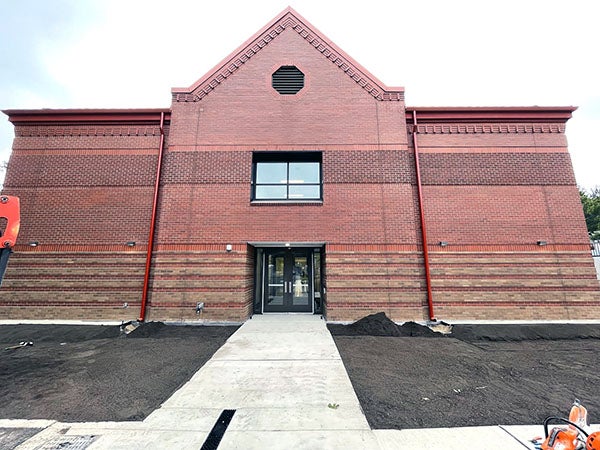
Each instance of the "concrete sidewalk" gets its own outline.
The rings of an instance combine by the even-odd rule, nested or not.
[[[543,432],[541,425],[517,427],[483,427],[417,430],[371,430],[363,413],[334,342],[323,321],[318,315],[256,315],[241,327],[189,381],[142,422],[113,422],[68,424],[49,421],[24,421],[0,420],[0,442],[14,442],[18,450],[75,449],[103,450],[128,449],[199,449],[209,440],[214,443],[214,436],[209,436],[223,410],[235,410],[218,446],[218,450],[239,449],[452,449],[463,450],[467,448],[497,450],[535,448],[528,440]]]

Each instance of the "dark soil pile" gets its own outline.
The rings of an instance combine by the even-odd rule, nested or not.
[[[395,337],[408,336],[431,337],[441,337],[442,335],[433,331],[427,327],[413,322],[406,322],[400,326],[388,318],[384,312],[379,312],[365,317],[349,325],[333,324],[327,324],[328,328],[333,336],[382,336]]]
[[[535,340],[567,340],[600,339],[600,324],[558,324],[554,323],[540,324],[461,324],[453,325],[451,335],[446,335],[436,332],[425,326],[411,321],[398,325],[387,317],[383,311],[365,317],[349,325],[333,324],[326,325],[333,336],[377,336],[400,337],[452,337],[466,342],[489,341],[500,341],[513,342]]]
[[[401,336],[426,337],[443,337],[444,335],[440,333],[436,333],[429,328],[425,326],[418,324],[414,322],[404,322],[399,328],[401,332]]]
[[[4,347],[17,344],[21,341],[31,341],[35,344],[40,343],[50,343],[63,342],[67,343],[87,341],[91,340],[117,338],[121,335],[120,326],[103,326],[81,325],[28,325],[21,324],[17,325],[0,325],[0,344]]]
[[[592,339],[600,339],[600,324],[551,324],[479,324],[475,325],[471,324],[464,324],[454,325],[452,331],[452,337],[468,342],[485,341],[514,341],[537,340],[569,340]]]
[[[382,429],[425,428],[492,425],[526,425],[541,424],[546,416],[567,416],[574,398],[579,398],[588,409],[591,423],[600,421],[600,401],[596,390],[600,383],[600,326],[579,324],[485,325],[454,325],[452,335],[445,336],[413,323],[406,323],[396,331],[387,317],[379,313],[346,326],[328,325],[371,428]],[[445,339],[426,339],[408,334],[411,329],[418,333],[424,328]]]
[[[121,326],[19,325],[0,325],[0,419],[51,419],[65,422],[141,420],[157,408],[200,369],[239,327],[233,326],[173,326],[153,322],[142,325],[128,335],[121,333]],[[17,345],[22,341],[30,342],[34,345],[11,350],[3,350],[7,347]]]

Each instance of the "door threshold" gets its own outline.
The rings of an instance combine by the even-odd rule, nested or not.
[[[312,312],[263,312],[262,315],[319,315]]]

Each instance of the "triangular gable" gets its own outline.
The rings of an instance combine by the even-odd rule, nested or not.
[[[404,101],[404,87],[387,87],[323,35],[289,6],[273,20],[199,80],[188,88],[172,88],[173,102],[192,102],[199,101],[222,83],[239,69],[253,56],[273,40],[287,28],[293,29],[319,52],[376,99],[382,101]]]

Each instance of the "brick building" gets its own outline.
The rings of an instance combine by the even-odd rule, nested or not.
[[[243,321],[253,313],[284,312],[324,313],[329,320],[351,320],[382,310],[395,320],[456,319],[580,319],[600,317],[600,294],[564,130],[573,107],[405,107],[403,88],[385,86],[289,7],[191,87],[173,89],[170,109],[92,110],[4,110],[15,127],[15,141],[3,192],[22,198],[22,231],[4,281],[0,303],[0,318],[49,318]]]

